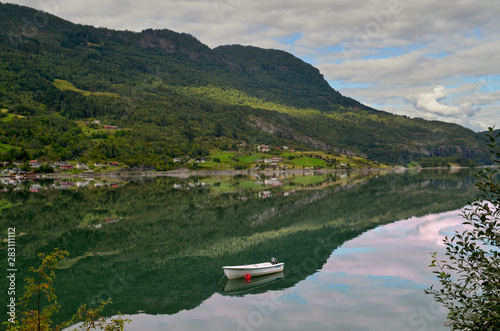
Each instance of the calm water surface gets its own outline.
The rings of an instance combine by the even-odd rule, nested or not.
[[[258,290],[256,294],[251,293],[235,296],[217,292],[193,310],[184,310],[172,315],[160,315],[154,316],[143,314],[126,316],[134,320],[129,330],[330,330],[447,330],[443,326],[446,312],[429,297],[423,295],[423,289],[435,282],[427,267],[430,251],[444,252],[441,242],[444,235],[449,234],[461,224],[459,210],[419,217],[414,217],[371,230],[354,239],[347,242],[333,252],[321,269],[289,288],[281,289]]]
[[[473,171],[417,171],[398,174],[367,172],[257,177],[251,176],[188,178],[126,179],[121,178],[84,181],[3,182],[1,223],[3,230],[15,225],[18,233],[18,288],[27,275],[29,266],[36,265],[36,253],[52,251],[55,247],[68,250],[70,254],[57,273],[56,290],[62,307],[58,319],[68,319],[80,304],[97,302],[112,297],[113,305],[105,314],[110,317],[120,311],[133,321],[125,330],[441,330],[446,314],[422,290],[437,282],[428,267],[431,251],[443,251],[441,240],[461,223],[459,209],[475,196]],[[285,273],[262,279],[256,278],[247,283],[223,280],[221,266],[268,261],[273,256],[285,263]],[[6,257],[6,248],[3,244],[1,253]],[[1,302],[8,300],[2,292]]]

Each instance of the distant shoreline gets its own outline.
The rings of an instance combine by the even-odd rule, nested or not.
[[[154,171],[116,171],[104,173],[96,173],[92,174],[86,173],[49,173],[9,176],[0,176],[0,178],[23,178],[38,179],[65,178],[78,177],[82,178],[117,177],[175,177],[186,178],[194,176],[223,176],[246,175],[258,175],[262,174],[272,176],[279,174],[297,174],[308,173],[312,174],[350,172],[402,172],[416,170],[453,170],[474,169],[487,168],[485,166],[471,168],[465,167],[442,167],[420,168],[393,167],[387,168],[375,168],[335,169],[320,169],[316,170],[308,169],[274,170],[184,170]]]

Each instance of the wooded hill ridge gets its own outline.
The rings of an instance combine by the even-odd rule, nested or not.
[[[485,149],[486,140],[482,135],[459,125],[395,115],[368,107],[330,87],[317,68],[284,51],[237,45],[222,46],[211,49],[191,35],[168,30],[120,31],[75,24],[44,12],[18,5],[0,3],[0,160],[38,159],[50,161],[78,160],[88,162],[119,161],[131,166],[146,165],[162,170],[176,168],[172,158],[188,155],[192,157],[207,156],[214,151],[237,150],[241,146],[269,145],[294,147],[298,150],[321,150],[361,156],[387,164],[412,165],[422,164],[441,165],[452,162],[464,165],[488,163],[490,158]]]

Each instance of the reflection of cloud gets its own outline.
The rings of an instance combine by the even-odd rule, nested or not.
[[[445,234],[450,234],[460,226],[462,219],[457,210],[443,213],[412,218],[376,228],[345,244],[333,252],[321,271],[308,277],[303,281],[288,289],[241,297],[231,297],[215,294],[193,310],[180,312],[174,315],[155,316],[141,315],[128,316],[134,321],[127,330],[162,330],[166,329],[185,330],[330,330],[445,330],[442,326],[446,315],[434,302],[430,296],[424,295],[423,289],[437,282],[428,265],[431,259],[429,252],[436,251],[442,255],[444,251],[442,240]]]
[[[450,235],[461,224],[462,219],[459,215],[459,211],[453,211],[445,213],[432,215],[417,218],[413,218],[384,226],[368,232],[353,240],[346,243],[332,254],[322,271],[330,271],[345,270],[350,275],[393,276],[411,280],[418,284],[427,284],[430,274],[427,268],[415,270],[414,265],[427,266],[430,262],[430,252],[442,251],[444,246],[442,242],[444,235]],[[366,250],[362,253],[345,253],[344,249],[348,251],[353,248]]]

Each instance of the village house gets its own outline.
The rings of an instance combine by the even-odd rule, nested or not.
[[[83,170],[87,170],[90,168],[84,163],[77,163],[76,168],[76,169]]]
[[[270,147],[266,145],[258,145],[258,150],[262,152],[268,152],[270,151]]]
[[[267,198],[271,197],[271,192],[269,191],[262,191],[258,193],[259,198]]]
[[[22,169],[18,168],[14,168],[10,169],[5,169],[1,171],[1,174],[7,175],[14,174],[21,174],[23,173]]]
[[[65,164],[67,165],[63,165],[59,166],[59,169],[62,170],[73,170],[74,168],[74,166],[69,164]]]
[[[177,157],[173,158],[173,162],[177,163],[182,162],[183,162],[190,159],[190,157],[188,156],[184,156],[180,157]]]
[[[42,186],[38,184],[35,184],[30,187],[30,192],[37,193],[40,189],[44,188]]]
[[[117,130],[119,129],[118,126],[105,125],[104,128],[107,129],[113,130]]]
[[[280,186],[284,183],[283,182],[278,180],[277,178],[270,178],[272,179],[267,179],[264,181],[265,185]]]
[[[37,160],[31,160],[30,162],[29,160],[29,165],[33,168],[39,168],[42,164]]]
[[[88,181],[78,181],[77,183],[76,181],[76,185],[78,188],[82,188],[87,186],[90,182]]]
[[[70,181],[64,181],[57,183],[57,185],[53,186],[54,188],[62,190],[62,189],[66,189],[71,187],[75,185],[74,182]]]

